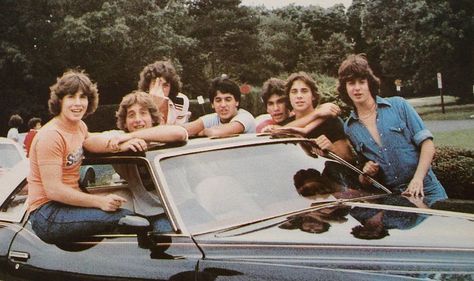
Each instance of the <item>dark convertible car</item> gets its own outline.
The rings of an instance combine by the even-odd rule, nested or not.
[[[319,155],[311,140],[296,138],[274,138],[270,136],[241,135],[219,139],[200,138],[173,145],[156,145],[144,153],[129,153],[110,155],[87,155],[83,166],[93,167],[96,174],[95,181],[81,187],[88,193],[116,193],[129,199],[125,207],[142,214],[158,205],[171,226],[166,229],[121,228],[109,233],[53,244],[44,243],[33,232],[25,210],[27,185],[25,179],[29,165],[19,168],[17,173],[5,175],[0,184],[0,280],[373,280],[474,280],[474,225],[473,204],[468,201],[451,199],[434,202],[428,198],[418,199],[389,193],[379,185],[361,186],[356,170],[333,159]],[[135,192],[139,189],[150,195],[147,200],[138,199]]]

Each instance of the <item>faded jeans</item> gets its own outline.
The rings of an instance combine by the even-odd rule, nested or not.
[[[32,224],[32,227],[36,234],[44,241],[48,243],[53,243],[69,241],[82,237],[113,231],[118,225],[118,221],[123,217],[127,215],[135,215],[135,213],[126,209],[119,209],[114,212],[106,212],[96,208],[89,208],[72,206],[52,201],[47,203],[31,213],[30,219]]]

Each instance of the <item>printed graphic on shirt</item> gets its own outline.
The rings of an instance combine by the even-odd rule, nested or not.
[[[67,159],[66,166],[71,166],[79,162],[83,159],[83,152],[84,152],[82,147],[81,147],[75,152],[69,153],[66,159]]]

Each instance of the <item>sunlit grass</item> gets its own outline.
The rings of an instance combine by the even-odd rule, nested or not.
[[[433,132],[434,136],[434,141],[436,146],[452,146],[467,149],[474,150],[474,129],[468,129],[466,130],[460,130],[444,132]]]

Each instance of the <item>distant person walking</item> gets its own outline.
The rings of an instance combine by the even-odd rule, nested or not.
[[[17,114],[15,114],[10,117],[8,124],[10,128],[7,134],[7,138],[8,138],[18,143],[19,143],[19,132],[18,128],[23,124],[23,120],[21,116]]]
[[[29,157],[29,152],[32,141],[37,132],[42,126],[42,122],[41,118],[36,117],[32,117],[28,122],[29,131],[28,132],[24,140],[24,147],[26,151],[26,156]]]

